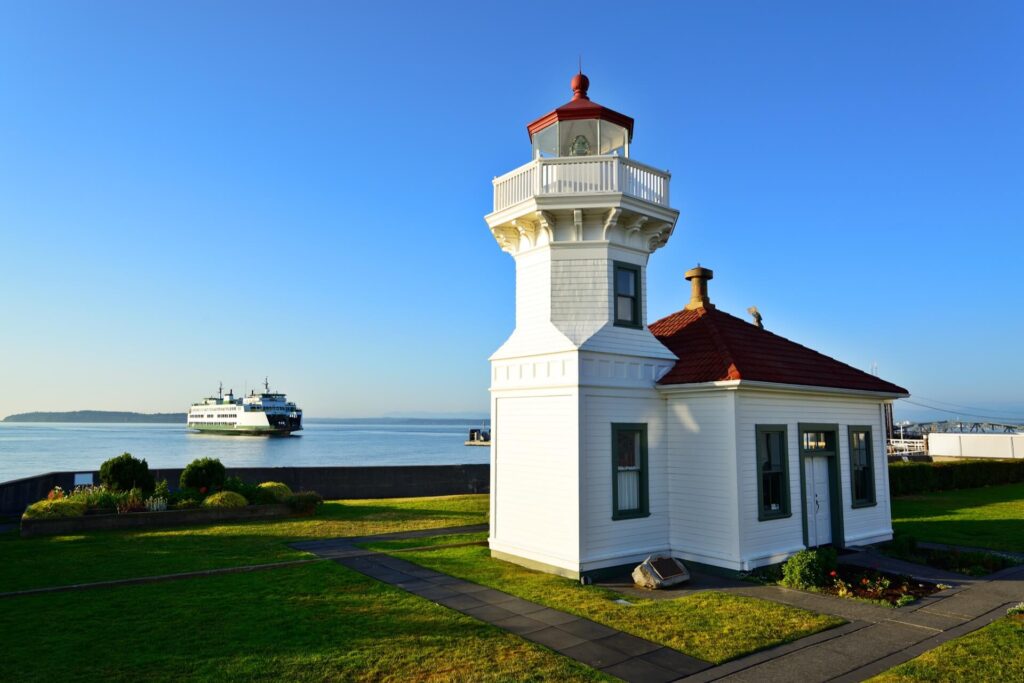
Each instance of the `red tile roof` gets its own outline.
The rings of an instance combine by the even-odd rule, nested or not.
[[[651,324],[649,330],[680,359],[658,383],[665,385],[731,380],[744,380],[906,394],[907,390],[798,344],[710,306],[677,312]]]

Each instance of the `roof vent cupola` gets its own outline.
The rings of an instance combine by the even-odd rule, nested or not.
[[[691,299],[684,309],[691,310],[708,307],[713,308],[708,295],[708,281],[713,278],[713,270],[701,267],[698,263],[698,266],[685,272],[685,279],[691,282]]]

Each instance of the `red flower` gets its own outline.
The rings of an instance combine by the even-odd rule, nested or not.
[[[866,585],[867,584],[869,583],[869,579],[867,577],[863,577],[865,578],[862,578],[862,584]]]
[[[834,570],[832,570],[829,575],[833,577],[835,577],[837,576],[837,572]]]
[[[204,495],[207,491],[207,487],[204,486],[199,488],[199,492]]]

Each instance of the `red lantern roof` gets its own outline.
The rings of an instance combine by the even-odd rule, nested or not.
[[[574,94],[571,101],[528,124],[527,129],[531,137],[539,131],[558,121],[580,120],[587,119],[601,119],[623,127],[628,131],[629,141],[632,141],[633,125],[633,118],[602,106],[590,100],[587,94],[589,86],[589,79],[581,72],[572,77],[571,86]]]

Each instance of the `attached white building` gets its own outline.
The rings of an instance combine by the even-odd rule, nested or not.
[[[494,181],[494,211],[485,218],[498,243],[516,262],[516,329],[491,358],[491,415],[492,421],[490,546],[493,556],[575,578],[641,562],[648,554],[664,552],[693,561],[740,571],[779,561],[805,546],[865,544],[892,537],[884,438],[884,405],[907,391],[715,309],[706,292],[712,271],[697,267],[686,274],[694,290],[686,309],[647,326],[646,269],[649,256],[670,238],[679,213],[669,206],[669,174],[630,159],[633,119],[588,100],[588,79],[580,73],[572,80],[573,100],[529,125],[534,160]]]

